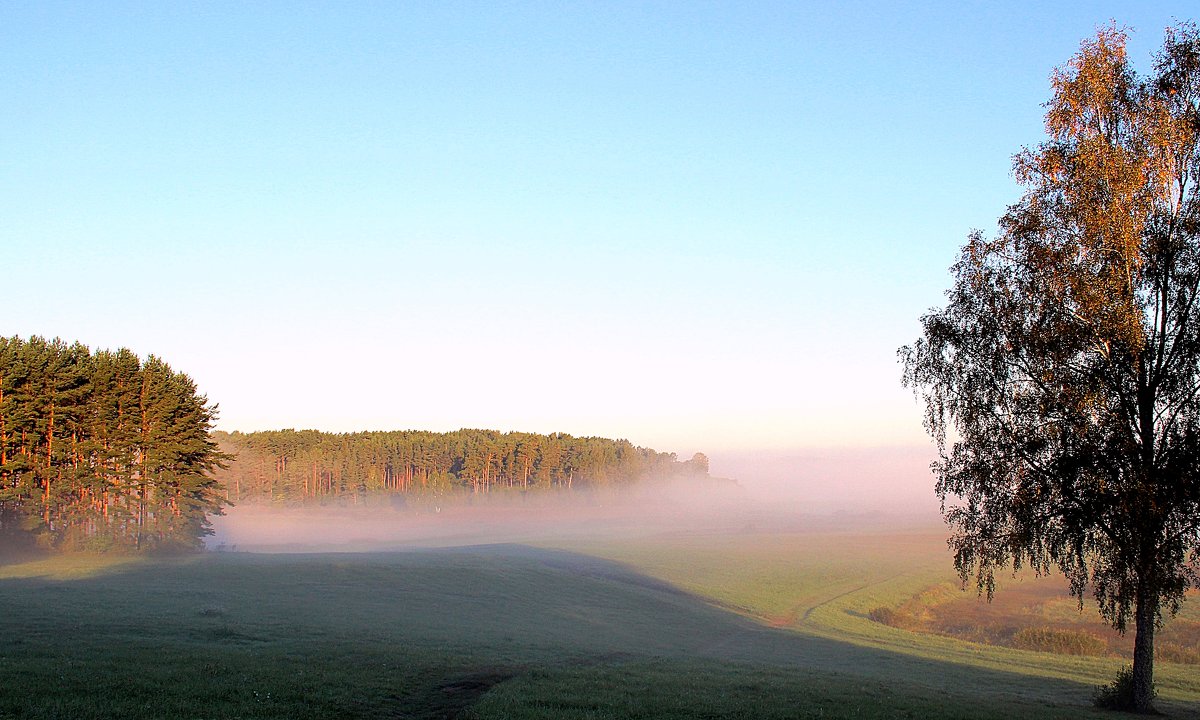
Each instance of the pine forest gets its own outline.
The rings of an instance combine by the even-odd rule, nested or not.
[[[617,487],[640,481],[669,478],[708,476],[708,461],[700,452],[687,461],[678,461],[675,455],[638,447],[625,440],[573,436],[560,433],[550,435],[465,429],[447,433],[419,431],[368,432],[336,434],[307,430],[288,430],[250,433],[214,433],[223,451],[236,458],[217,474],[231,503],[340,503],[353,504],[377,502],[382,496],[395,505],[413,497],[558,490],[565,491]]]
[[[428,499],[473,498],[497,493],[564,492],[625,487],[641,481],[678,477],[708,478],[708,459],[699,453],[686,461],[623,440],[467,429],[447,433],[401,431],[336,434],[307,429],[244,433],[213,431],[217,407],[199,394],[193,381],[152,354],[143,360],[128,349],[92,352],[82,344],[39,338],[0,337],[0,547],[34,546],[58,551],[173,550],[200,548],[211,531],[210,519],[232,505],[406,505]]]
[[[192,380],[152,355],[143,360],[129,350],[90,352],[86,346],[39,338],[0,338],[0,542],[11,548],[26,543],[57,550],[163,550],[197,548],[208,531],[208,517],[221,512],[223,497],[212,472],[224,459],[210,433],[217,409],[198,393]]]

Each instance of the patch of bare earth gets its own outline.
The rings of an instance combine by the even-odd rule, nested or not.
[[[504,669],[497,669],[444,678],[422,692],[403,696],[392,696],[388,698],[393,709],[386,716],[397,720],[456,720],[494,686],[514,677],[518,673]]]

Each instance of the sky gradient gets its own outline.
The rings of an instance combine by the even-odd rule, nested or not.
[[[1012,154],[1040,141],[1049,74],[1110,19],[1130,28],[1133,64],[1145,70],[1167,24],[1189,17],[1187,3],[811,3],[10,3],[1,4],[0,248],[4,257],[2,334],[47,336],[158,355],[191,377],[220,409],[220,429],[316,428],[325,430],[486,428],[621,437],[659,450],[745,458],[750,450],[784,454],[820,448],[927,448],[918,405],[900,383],[895,349],[917,338],[921,313],[940,303],[957,250],[974,227],[988,231],[1020,191],[1009,174]]]

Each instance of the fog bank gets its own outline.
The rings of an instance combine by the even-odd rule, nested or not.
[[[782,503],[804,513],[879,514],[889,516],[938,518],[939,503],[934,492],[934,479],[929,467],[937,456],[933,445],[868,448],[827,448],[757,451],[735,451],[709,454],[712,474],[738,478],[750,496],[765,502]]]
[[[247,505],[228,509],[225,516],[213,519],[214,535],[205,542],[210,549],[271,552],[360,551],[500,543],[533,543],[580,538],[631,538],[663,534],[784,532],[891,527],[931,527],[940,523],[928,468],[932,450],[800,451],[792,453],[725,453],[711,458],[713,475],[736,476],[737,480],[686,478],[597,491],[502,493],[400,499],[388,506],[300,506]]]

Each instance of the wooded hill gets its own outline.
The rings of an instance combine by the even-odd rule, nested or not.
[[[33,337],[28,340],[0,337],[0,549],[32,542],[49,549],[150,549],[198,547],[207,531],[207,516],[220,512],[222,498],[211,472],[223,458],[209,434],[216,411],[197,391],[191,379],[152,355],[143,360],[128,350],[90,352],[86,346]]]
[[[405,495],[598,488],[657,478],[708,475],[708,458],[698,453],[687,461],[679,461],[674,455],[632,445],[629,441],[560,434],[503,433],[489,430],[465,429],[453,432],[400,431],[335,434],[309,430],[288,430],[247,433],[213,433],[222,450],[236,458],[216,474],[232,503],[357,502],[384,495]]]

